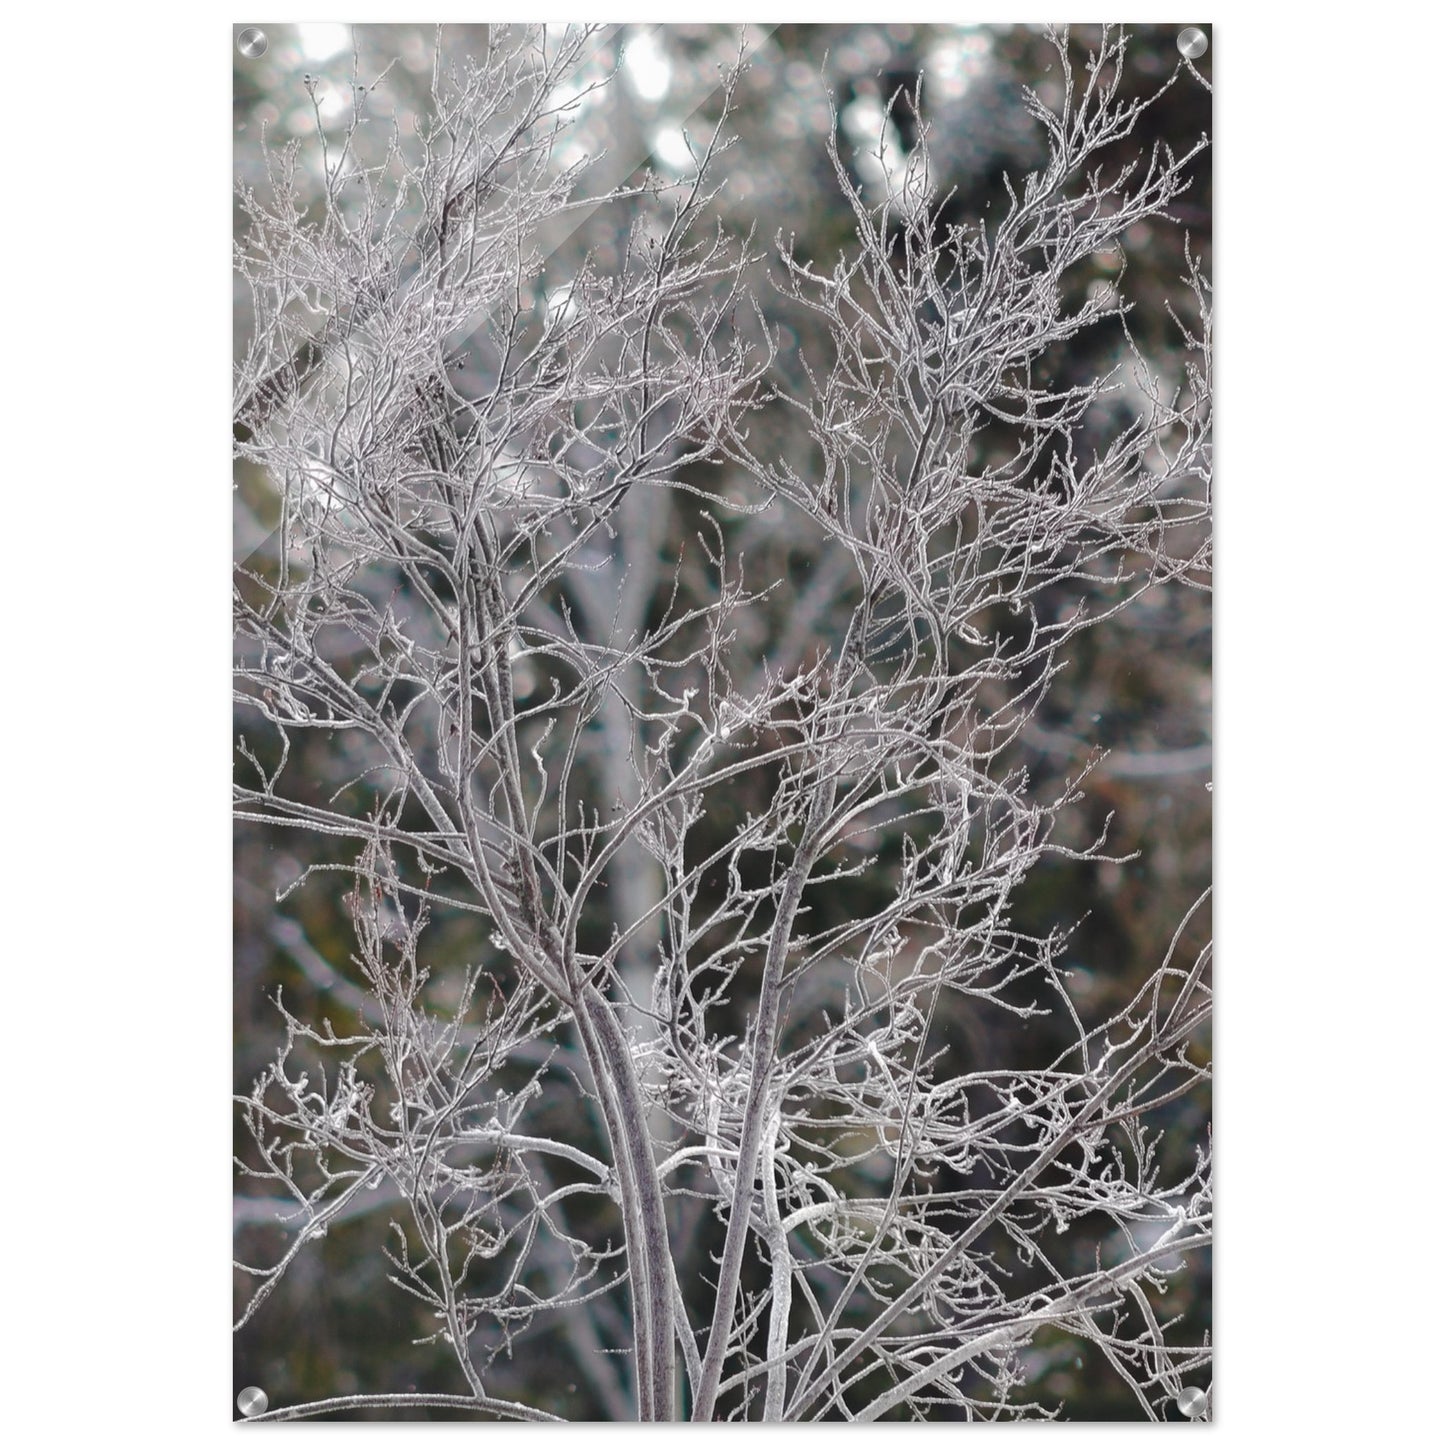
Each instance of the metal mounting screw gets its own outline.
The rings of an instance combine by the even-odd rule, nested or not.
[[[1176,1397],[1175,1403],[1181,1414],[1192,1420],[1204,1413],[1207,1405],[1207,1396],[1203,1390],[1195,1386],[1185,1387]]]
[[[269,1403],[266,1393],[258,1387],[250,1386],[241,1390],[236,1399],[237,1408],[243,1416],[250,1418],[260,1415],[267,1410]]]
[[[268,39],[263,30],[253,26],[244,28],[237,36],[236,42],[238,51],[247,59],[256,59],[263,55],[268,47]]]
[[[1199,27],[1190,26],[1181,31],[1177,38],[1177,48],[1184,57],[1190,60],[1197,60],[1208,50],[1209,44],[1208,37]]]

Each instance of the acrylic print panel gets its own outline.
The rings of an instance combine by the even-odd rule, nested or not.
[[[1210,60],[1179,28],[828,25],[555,28],[322,26],[238,30],[235,59],[236,1409],[255,1418],[771,1421],[1174,1420],[1210,1414]]]

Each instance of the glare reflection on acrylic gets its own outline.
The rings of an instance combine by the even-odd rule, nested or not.
[[[235,32],[236,1404],[244,1419],[904,1421],[1208,1419],[1212,1407],[1210,1049],[1211,52],[1202,28],[838,25],[238,26]]]

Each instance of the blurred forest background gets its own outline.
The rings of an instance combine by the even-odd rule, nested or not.
[[[889,101],[920,78],[935,181],[951,194],[946,219],[984,219],[1008,204],[1004,177],[1018,178],[1045,160],[1044,136],[1020,100],[1025,84],[1049,100],[1058,60],[1041,31],[1025,27],[915,25],[674,26],[620,26],[604,33],[591,66],[599,79],[620,62],[618,78],[581,98],[582,118],[558,157],[563,164],[606,149],[587,189],[689,169],[687,137],[705,134],[717,117],[719,68],[736,61],[741,38],[749,65],[730,124],[742,142],[723,158],[722,222],[768,254],[780,229],[825,269],[852,243],[853,220],[825,156],[832,93],[843,154],[875,200],[886,182],[869,151],[880,137],[900,163],[917,139],[917,117]],[[1133,861],[1038,868],[1015,894],[1015,914],[1024,929],[1074,928],[1067,960],[1080,1009],[1101,1016],[1122,1006],[1162,957],[1180,920],[1211,878],[1209,594],[1174,586],[1152,590],[1111,621],[1083,634],[1024,744],[1023,761],[1044,793],[1106,749],[1059,841],[1085,847],[1109,823],[1109,852]],[[383,1190],[306,1252],[236,1341],[235,1385],[260,1384],[276,1403],[361,1391],[453,1390],[456,1364],[442,1347],[406,1344],[430,1331],[421,1305],[388,1283],[384,1246],[392,1198]],[[340,898],[350,880],[312,881],[278,905],[275,897],[311,863],[352,856],[310,834],[241,823],[235,833],[235,1090],[244,1096],[285,1033],[274,1003],[278,987],[293,1013],[345,1027],[363,1003],[349,959],[356,946]],[[298,139],[319,193],[322,173],[307,75],[312,75],[323,124],[341,124],[362,83],[369,121],[379,131],[427,111],[438,32],[428,26],[270,26],[264,57],[235,56],[235,179],[263,188],[262,145]],[[1184,372],[1170,307],[1188,315],[1185,243],[1210,275],[1211,157],[1206,150],[1172,217],[1128,236],[1125,272],[1106,256],[1076,286],[1120,283],[1135,341],[1166,382]],[[833,618],[818,539],[795,522],[773,526],[719,511],[721,527],[746,527],[751,576],[788,579],[793,606],[774,609],[776,633],[747,640],[761,654],[792,646],[791,635],[826,637]],[[1098,1352],[1071,1336],[1042,1334],[1025,1354],[1031,1396],[1061,1404],[1070,1420],[1139,1418],[1128,1388]],[[500,1392],[577,1420],[604,1417],[607,1411],[557,1339],[539,1327],[494,1367]],[[961,1068],[1037,1066],[1068,1040],[1041,1018],[1006,1029],[955,1001],[947,1033]],[[1183,152],[1211,127],[1211,94],[1186,71],[1143,116],[1128,145],[1145,154],[1156,138]],[[674,560],[698,527],[699,496],[649,490],[645,510],[625,513],[623,546]],[[1130,407],[1128,354],[1116,323],[1085,332],[1049,359],[1061,388],[1119,368],[1119,407]],[[766,259],[755,272],[754,291],[780,333],[779,384],[801,386],[800,360],[826,341],[768,285]],[[1126,94],[1156,90],[1178,67],[1177,26],[1131,26]],[[235,543],[238,561],[269,545],[278,505],[268,478],[237,468]],[[238,1259],[269,1263],[286,1243],[272,1204],[241,1179],[234,1213]],[[1184,1340],[1198,1341],[1211,1326],[1208,1258],[1196,1255],[1169,1288]],[[491,949],[484,920],[437,914],[429,937],[432,968]],[[753,418],[753,438],[802,470],[814,464],[786,409],[777,406]],[[1195,1092],[1176,1104],[1164,1147],[1188,1157],[1206,1136],[1208,1097]],[[590,226],[584,209],[555,249],[560,269],[593,252],[603,267],[614,237]],[[709,1251],[719,1245],[708,1219],[695,1220],[689,1267],[679,1268],[704,1319]],[[305,734],[301,766],[321,779],[347,771],[323,734]],[[447,26],[440,44],[458,57],[486,47],[486,27]],[[744,484],[712,467],[685,479],[703,494]],[[245,352],[248,296],[237,288],[237,357]],[[1077,1231],[1081,1262],[1101,1242]],[[1207,917],[1185,942],[1203,941]],[[721,838],[734,820],[714,818]]]

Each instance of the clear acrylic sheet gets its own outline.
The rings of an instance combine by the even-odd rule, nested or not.
[[[1210,939],[1211,52],[1182,26],[696,25],[573,27],[237,26],[235,59],[236,937],[235,1412],[244,1419],[911,1421],[1207,1419],[1211,1415]]]

